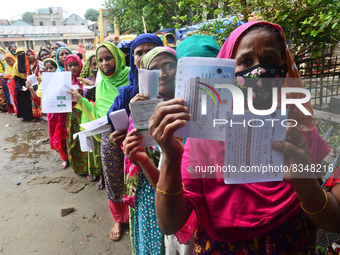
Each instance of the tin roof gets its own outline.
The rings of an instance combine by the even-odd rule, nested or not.
[[[19,35],[22,37],[30,37],[30,35],[34,35],[38,37],[41,36],[45,36],[51,34],[51,36],[55,34],[86,34],[93,35],[94,37],[94,32],[90,30],[89,30],[87,26],[16,26],[0,26],[0,35],[7,35],[7,37],[11,37],[14,36]]]

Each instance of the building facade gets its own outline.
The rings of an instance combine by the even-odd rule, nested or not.
[[[62,25],[65,26],[81,26],[86,25],[87,27],[88,23],[87,20],[86,20],[82,18],[78,15],[74,13],[72,14],[67,18],[62,21]]]
[[[33,15],[33,22],[35,26],[61,26],[62,24],[63,19],[62,16],[62,8],[60,7],[50,7],[48,8],[40,9],[36,9],[34,14]]]
[[[54,42],[61,41],[67,44],[72,50],[76,50],[79,43],[85,45],[85,41],[89,41],[94,44],[95,37],[94,32],[90,31],[87,26],[53,26],[49,27],[43,26],[0,26],[0,45],[7,47],[12,43],[21,48],[26,49],[32,49],[39,52],[41,46],[45,44],[49,45]]]

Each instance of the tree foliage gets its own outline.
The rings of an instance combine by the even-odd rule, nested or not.
[[[98,11],[92,8],[88,9],[87,9],[84,15],[84,16],[86,20],[97,21],[97,20],[99,13]]]
[[[190,20],[183,14],[188,13],[190,17],[191,11],[190,5],[192,0],[152,0],[106,0],[105,4],[106,10],[107,8],[106,14],[110,20],[114,21],[114,17],[116,17],[119,25],[120,31],[125,31],[130,30],[131,33],[140,33],[144,31],[142,16],[144,17],[146,25],[147,31],[153,32],[161,28],[170,28],[174,27],[176,23],[181,25],[186,24]]]
[[[328,48],[332,48],[340,39],[340,6],[337,0],[231,0],[152,0],[106,0],[107,14],[112,21],[116,15],[119,24],[120,30],[123,31],[129,30],[133,33],[139,33],[143,32],[142,15],[146,21],[147,30],[153,32],[162,27],[167,28],[176,27],[177,29],[195,23],[201,23],[206,21],[206,19],[216,19],[204,24],[197,33],[210,35],[214,35],[221,46],[225,40],[234,29],[242,23],[255,19],[265,20],[278,24],[282,27],[288,43],[293,55],[297,59],[311,53],[315,56],[323,52]]]
[[[33,16],[34,12],[27,12],[29,11],[25,12],[22,16],[22,20],[29,23],[33,23]]]
[[[331,0],[298,0],[294,1],[286,0],[254,0],[250,1],[242,0],[233,0],[224,3],[224,11],[220,8],[216,9],[211,8],[213,1],[207,1],[200,14],[195,18],[198,22],[203,20],[205,13],[209,13],[216,17],[221,14],[225,17],[229,17],[228,20],[217,19],[216,21],[206,24],[200,29],[199,33],[202,33],[216,36],[217,41],[221,46],[229,35],[240,23],[255,19],[264,20],[280,25],[283,29],[286,38],[295,60],[311,54],[316,57],[322,53],[333,48],[340,41],[340,32],[339,28],[340,22],[340,6],[337,1]],[[206,4],[210,2],[210,7]]]

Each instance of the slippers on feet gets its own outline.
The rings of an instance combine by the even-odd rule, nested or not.
[[[113,226],[110,232],[110,238],[115,241],[119,241],[121,237],[121,234],[122,228],[117,231],[114,226]],[[115,231],[113,232],[117,235],[116,236],[112,236],[112,231]]]
[[[96,189],[100,190],[104,189],[105,185],[104,186],[104,182],[102,183],[99,181],[96,185]]]

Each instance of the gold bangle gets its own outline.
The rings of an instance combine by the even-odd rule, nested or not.
[[[181,191],[175,193],[171,193],[161,190],[158,186],[158,184],[156,184],[156,190],[162,194],[166,196],[175,196],[180,194],[183,193],[184,188],[184,184],[182,182],[182,190],[179,190]]]
[[[315,212],[309,212],[305,210],[302,204],[302,202],[300,202],[301,207],[305,213],[306,212],[308,214],[313,215],[317,214],[324,210],[327,205],[328,201],[328,196],[326,191],[324,189],[323,191],[324,193],[326,198],[325,202],[323,206],[319,211]]]

